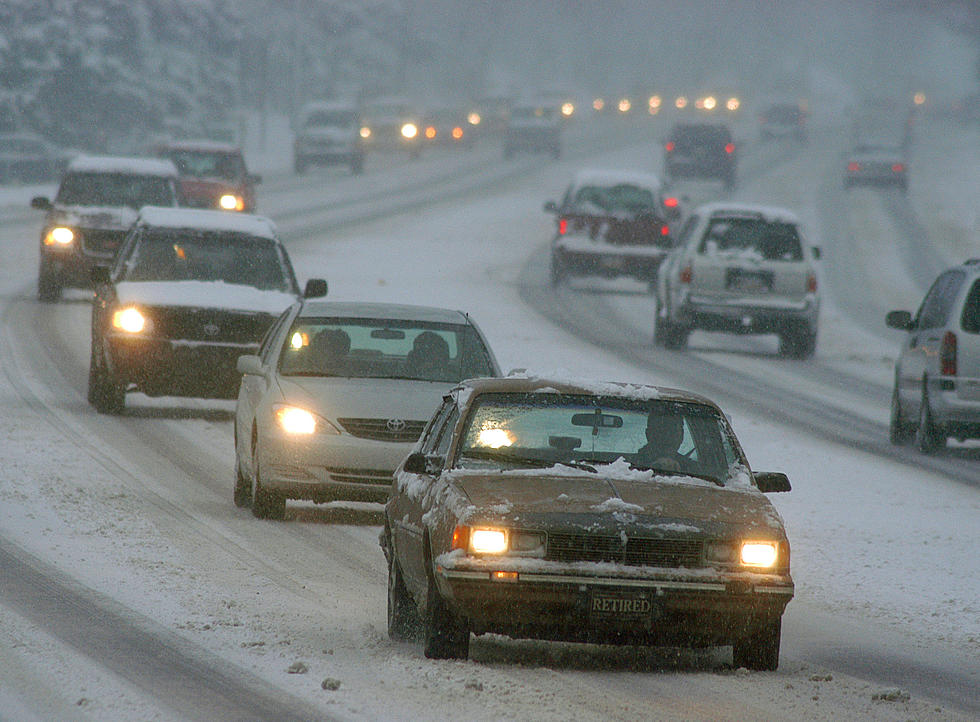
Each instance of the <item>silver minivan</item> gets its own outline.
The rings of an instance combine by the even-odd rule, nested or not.
[[[969,260],[940,274],[927,293],[915,316],[904,310],[887,313],[886,325],[907,332],[896,366],[890,417],[890,441],[895,444],[904,444],[914,440],[922,453],[933,453],[945,447],[948,438],[980,438],[980,258]]]

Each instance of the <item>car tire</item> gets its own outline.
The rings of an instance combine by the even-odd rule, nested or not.
[[[902,413],[899,394],[896,386],[893,390],[890,409],[889,432],[889,440],[891,444],[901,446],[907,445],[913,439],[914,433],[914,428],[904,417]]]
[[[244,476],[241,470],[241,465],[238,459],[237,449],[236,449],[235,472],[235,482],[233,498],[235,506],[241,508],[250,506],[252,499],[252,490],[250,481]]]
[[[388,566],[387,625],[387,629],[389,638],[396,641],[406,641],[414,639],[418,636],[419,626],[418,610],[405,585],[393,545],[390,545],[390,558]]]
[[[919,451],[923,454],[934,454],[946,446],[946,436],[935,424],[929,403],[927,391],[923,391],[922,401],[920,405],[919,422],[915,434],[915,441]]]
[[[90,356],[90,363],[87,393],[87,400],[98,413],[117,415],[123,412],[125,405],[125,389],[110,376],[101,359],[101,354],[96,351],[94,339]]]
[[[424,657],[432,659],[468,659],[470,630],[448,607],[437,590],[435,582],[430,572],[428,580],[426,608],[423,619]]]
[[[815,352],[817,332],[805,325],[790,327],[779,334],[779,352],[783,357],[801,360],[811,358]]]
[[[781,617],[767,622],[750,635],[733,640],[733,667],[762,671],[774,671],[778,669],[781,631]]]
[[[673,350],[679,350],[686,347],[691,329],[669,320],[669,311],[661,311],[658,298],[655,314],[654,334],[653,338],[654,344]]]
[[[280,494],[262,488],[258,466],[254,463],[253,468],[252,501],[252,513],[256,518],[280,521],[285,518],[285,497]]]
[[[52,303],[56,302],[60,299],[62,292],[62,284],[58,272],[52,268],[46,260],[42,259],[40,263],[38,279],[38,300],[45,303]]]

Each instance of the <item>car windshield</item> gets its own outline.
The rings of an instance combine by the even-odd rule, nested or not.
[[[461,324],[424,322],[409,320],[345,318],[298,318],[288,333],[280,356],[279,369],[283,376],[335,376],[352,378],[409,379],[454,383],[467,378],[493,375],[493,370],[488,351],[472,326]]]
[[[243,176],[245,171],[243,161],[237,153],[220,151],[190,150],[172,150],[166,154],[175,164],[180,175],[198,178],[218,178],[226,180],[235,180]]]
[[[236,232],[191,230],[151,229],[144,232],[125,261],[121,281],[217,281],[269,290],[292,292],[291,277],[277,244],[272,240]]]
[[[692,475],[723,484],[733,472],[733,467],[741,462],[726,421],[716,410],[703,404],[554,393],[486,393],[476,398],[466,421],[456,456],[456,466],[467,468],[503,467],[510,468],[540,468],[562,463],[595,472],[596,466],[624,460],[636,468]]]
[[[307,117],[303,125],[305,128],[326,127],[349,127],[355,125],[357,121],[357,113],[352,110],[321,110],[311,112]]]
[[[753,218],[714,218],[710,222],[700,244],[699,253],[710,256],[739,257],[770,261],[803,261],[802,245],[795,225],[791,223],[769,221]]]
[[[643,210],[657,210],[657,205],[654,193],[649,189],[626,183],[609,186],[583,185],[576,190],[573,200],[573,210],[582,213],[593,213],[597,211],[603,213],[613,213],[617,211],[637,212]]]
[[[164,176],[123,173],[88,172],[74,172],[66,175],[63,179],[55,202],[63,205],[129,207],[138,209],[145,205],[170,206],[176,205],[175,191],[171,179]]]

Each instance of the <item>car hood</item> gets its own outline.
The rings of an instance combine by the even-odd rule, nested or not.
[[[189,281],[120,281],[116,286],[117,300],[123,304],[132,303],[155,306],[210,308],[246,312],[267,313],[277,315],[297,301],[297,296],[286,292],[260,289],[251,286],[226,283],[222,281]]]
[[[515,521],[537,521],[547,526],[559,516],[592,529],[625,525],[695,532],[720,533],[726,526],[783,532],[782,520],[767,498],[753,486],[721,486],[696,478],[655,476],[651,473],[633,474],[647,478],[606,478],[594,474],[574,475],[506,473],[487,474],[454,474],[454,481],[468,499],[475,513],[503,516]]]
[[[138,215],[138,210],[129,207],[105,206],[58,206],[52,213],[50,217],[50,224],[63,224],[86,228],[94,228],[110,230],[128,230],[136,220]]]
[[[327,377],[279,377],[279,383],[284,399],[291,403],[314,409],[327,418],[364,418],[401,419],[407,421],[428,421],[445,394],[454,384],[449,383],[394,379]]]

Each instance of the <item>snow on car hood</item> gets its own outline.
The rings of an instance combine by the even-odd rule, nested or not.
[[[138,214],[136,209],[125,206],[60,206],[52,215],[52,222],[86,228],[92,228],[126,230],[136,221]]]
[[[360,418],[401,419],[407,421],[428,421],[452,384],[402,379],[354,378],[337,377],[280,377],[279,384],[285,400],[317,411],[326,418]]]
[[[753,486],[721,487],[703,480],[660,476],[650,472],[638,472],[635,479],[617,478],[575,470],[573,474],[554,474],[551,469],[532,474],[506,472],[490,474],[456,471],[452,473],[453,481],[465,494],[472,505],[471,512],[500,515],[515,519],[523,515],[552,514],[556,512],[594,517],[610,516],[617,521],[677,531],[681,525],[688,531],[700,531],[702,522],[709,526],[728,525],[783,530],[782,520],[767,498]],[[665,519],[663,524],[649,517]]]
[[[280,291],[259,289],[251,286],[226,283],[222,281],[189,281],[121,281],[116,286],[117,297],[122,304],[135,303],[157,306],[170,306],[216,308],[269,313],[278,315],[297,300],[295,295]]]

